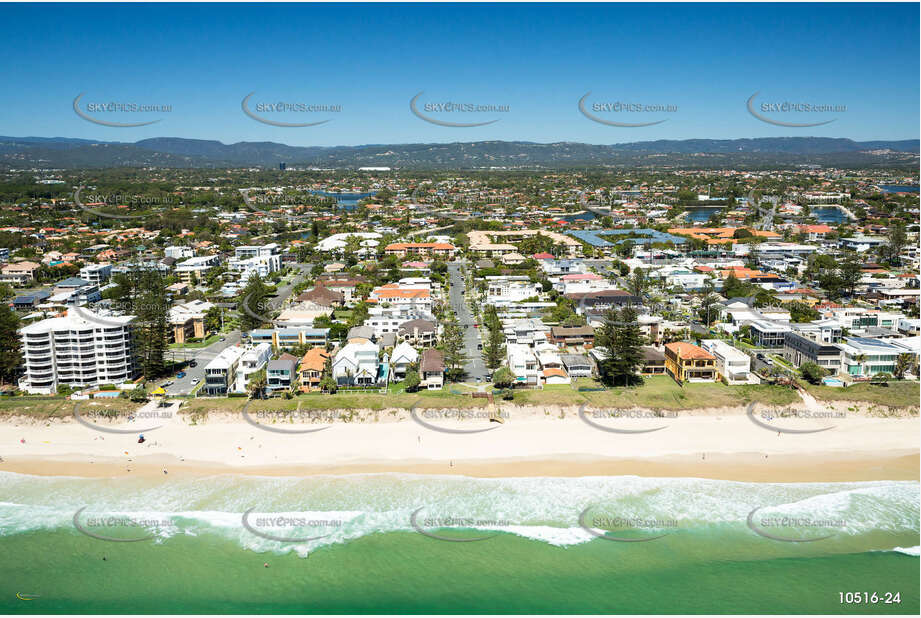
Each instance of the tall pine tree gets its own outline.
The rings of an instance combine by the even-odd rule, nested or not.
[[[463,336],[459,325],[453,313],[448,321],[444,323],[444,330],[442,336],[442,345],[447,373],[449,380],[456,381],[462,377],[464,373],[464,364],[465,360]]]
[[[501,365],[505,354],[505,338],[500,319],[499,319],[494,306],[487,306],[485,312],[484,318],[485,324],[488,330],[488,335],[483,355],[485,365],[490,369],[496,369]]]
[[[610,308],[605,314],[602,325],[595,334],[596,346],[605,350],[605,357],[600,363],[600,371],[603,381],[609,385],[621,385],[626,386],[642,382],[638,374],[644,360],[642,349],[644,339],[639,327],[636,311],[631,307],[625,307],[619,313]]]
[[[0,384],[14,381],[22,361],[21,344],[18,333],[19,319],[15,312],[3,303],[0,307]]]
[[[638,374],[644,362],[644,356],[642,350],[644,339],[637,320],[637,312],[631,307],[624,307],[619,314],[619,325],[615,332],[614,345],[613,379],[617,382],[623,381],[624,387],[633,384],[642,383],[642,379]]]

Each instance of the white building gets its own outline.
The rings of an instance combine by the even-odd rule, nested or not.
[[[611,282],[600,275],[593,273],[574,273],[561,276],[558,282],[553,285],[555,289],[564,294],[586,293],[614,289],[616,288]]]
[[[277,256],[281,254],[280,246],[276,243],[271,243],[264,245],[252,245],[236,247],[234,257],[238,259],[247,259],[257,257],[264,257]]]
[[[194,256],[194,251],[191,247],[181,246],[170,246],[164,248],[164,256],[180,260],[190,258]]]
[[[751,360],[748,355],[723,341],[715,339],[706,339],[701,341],[701,347],[715,356],[719,376],[724,379],[730,384],[743,384],[749,382],[750,374],[750,364]]]
[[[109,280],[112,270],[111,264],[88,264],[80,269],[79,273],[79,277],[92,284],[100,285]]]
[[[383,236],[375,232],[347,232],[332,235],[320,241],[316,247],[318,251],[329,252],[341,252],[346,248],[349,237],[357,237],[360,241],[360,247],[373,248],[379,246],[379,239]]]
[[[409,370],[411,365],[418,362],[419,358],[419,353],[409,344],[405,342],[401,342],[393,349],[390,360],[391,373],[394,380],[403,380]]]
[[[269,343],[259,343],[245,351],[240,358],[237,368],[233,391],[237,393],[243,393],[247,392],[247,384],[251,376],[256,373],[265,368],[272,355],[272,345]]]
[[[550,328],[539,319],[535,318],[524,318],[508,323],[503,323],[503,331],[507,343],[518,344],[532,348],[548,342],[548,336],[550,332]]]
[[[519,302],[529,298],[537,297],[543,289],[539,283],[532,283],[527,276],[512,276],[504,277],[491,276],[486,277],[487,283],[486,304],[493,305],[506,305]]]
[[[228,260],[227,265],[229,270],[240,274],[240,280],[244,282],[248,281],[250,277],[258,274],[260,278],[265,279],[272,273],[281,269],[281,255],[258,255],[256,256],[240,258],[236,257]]]
[[[193,257],[176,264],[175,270],[177,275],[181,281],[188,283],[192,281],[193,276],[197,277],[198,281],[202,280],[206,272],[216,267],[220,264],[220,256],[216,255],[203,256]]]
[[[353,386],[358,385],[376,385],[378,372],[378,345],[369,341],[356,339],[348,343],[338,351],[332,364],[333,376],[339,385]]]
[[[237,370],[241,358],[245,352],[245,348],[241,346],[233,346],[225,349],[205,366],[205,383],[201,390],[204,395],[225,395],[232,390],[235,384]]]
[[[33,394],[54,394],[59,384],[79,388],[104,384],[118,384],[134,378],[137,372],[134,347],[131,333],[134,316],[103,316],[84,309],[70,309],[65,316],[41,320],[20,329],[23,346],[25,373],[19,384],[20,389]]]
[[[531,385],[539,385],[542,373],[538,361],[532,349],[525,345],[519,344],[506,344],[508,366],[511,371],[516,377],[516,383]]]

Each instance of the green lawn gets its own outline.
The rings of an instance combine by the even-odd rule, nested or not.
[[[829,401],[850,401],[870,403],[892,407],[911,407],[918,408],[921,395],[921,385],[914,381],[892,381],[882,385],[875,385],[865,382],[846,387],[837,387],[819,386],[803,383],[804,388],[817,399]]]

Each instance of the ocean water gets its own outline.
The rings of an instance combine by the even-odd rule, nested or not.
[[[0,613],[865,613],[918,614],[919,483],[902,481],[784,484],[749,483],[683,478],[597,477],[488,479],[390,474],[296,478],[217,476],[200,479],[85,479],[0,473]],[[840,592],[900,593],[899,604],[841,604]]]

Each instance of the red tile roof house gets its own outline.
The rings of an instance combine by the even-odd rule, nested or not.
[[[835,230],[827,225],[821,224],[816,225],[799,225],[798,230],[800,233],[805,234],[808,240],[813,241],[824,239],[827,234],[832,232]]]

